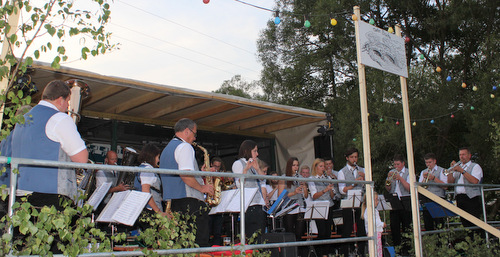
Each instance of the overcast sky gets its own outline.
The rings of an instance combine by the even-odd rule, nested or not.
[[[235,75],[241,75],[245,81],[259,80],[261,67],[257,59],[256,44],[259,34],[266,26],[267,21],[274,19],[274,13],[246,5],[233,0],[210,0],[210,4],[204,4],[202,0],[116,0],[111,3],[112,20],[107,30],[113,33],[112,40],[121,44],[120,49],[97,57],[90,57],[87,61],[70,59],[63,66],[86,70],[100,74],[127,78],[204,91],[212,91],[218,89],[224,80],[229,80]],[[273,0],[244,0],[249,3],[271,9],[275,6]]]

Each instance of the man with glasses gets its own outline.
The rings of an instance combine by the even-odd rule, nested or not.
[[[209,246],[209,219],[208,215],[209,209],[206,203],[204,202],[205,194],[214,195],[214,185],[205,185],[202,176],[176,175],[160,174],[163,190],[163,200],[172,202],[170,211],[177,212],[191,216],[195,216],[196,234],[196,238],[195,242],[201,247],[205,247]],[[188,171],[199,171],[195,156],[195,151],[192,145],[196,138],[197,126],[195,122],[187,118],[183,118],[174,125],[174,130],[175,136],[168,144],[163,151],[160,157],[160,168]]]

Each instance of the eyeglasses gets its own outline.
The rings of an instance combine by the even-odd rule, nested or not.
[[[188,128],[193,134],[195,138],[196,136],[197,138],[197,133],[195,133],[192,129]]]

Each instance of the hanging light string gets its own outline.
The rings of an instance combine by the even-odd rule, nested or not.
[[[456,113],[464,110],[464,108],[459,108],[459,109],[448,113],[433,117],[429,118],[425,118],[411,119],[411,123],[412,122],[431,121],[431,123],[434,123],[435,120],[440,118],[447,117],[454,118],[454,114]],[[401,121],[404,119],[402,118],[395,117],[379,114],[380,113],[369,112],[370,117],[372,115],[382,118],[381,119],[382,122],[384,118],[396,121],[397,123],[397,125],[399,125],[399,121]],[[471,110],[473,110],[473,107],[471,107]]]
[[[263,10],[271,12],[273,12],[274,14],[275,10],[273,10],[263,7],[259,6],[249,3],[239,0],[233,0],[235,1],[249,6]]]

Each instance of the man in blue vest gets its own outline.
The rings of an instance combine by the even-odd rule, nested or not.
[[[48,160],[55,161],[70,161],[82,163],[88,163],[88,152],[73,120],[67,113],[71,92],[69,86],[61,80],[55,80],[48,83],[43,92],[41,102],[25,115],[25,124],[17,124],[13,132],[12,143],[12,157]],[[28,201],[34,206],[38,207],[49,206],[54,206],[61,211],[60,198],[76,200],[77,193],[76,176],[74,169],[69,169],[54,167],[42,167],[19,165],[19,171],[17,196],[27,196]]]
[[[453,183],[462,184],[465,186],[455,186],[455,196],[458,207],[476,217],[480,218],[483,208],[483,203],[481,199],[481,191],[480,187],[475,187],[467,186],[467,184],[477,184],[481,183],[483,176],[483,171],[480,165],[471,161],[472,156],[470,151],[467,147],[459,148],[459,154],[460,164],[456,166],[451,170],[455,171],[448,174],[448,183]],[[473,223],[461,217],[461,221],[464,227],[470,227],[475,225]],[[454,166],[457,162],[453,161],[450,166]],[[483,236],[484,236],[484,233],[479,233]]]
[[[193,215],[196,217],[195,223],[196,227],[196,238],[195,242],[201,247],[209,247],[209,219],[208,215],[209,209],[206,203],[204,202],[205,194],[213,195],[214,191],[213,185],[205,185],[201,176],[179,175],[171,175],[161,174],[163,190],[163,201],[171,201],[171,207],[170,211]],[[174,125],[174,130],[175,136],[168,144],[163,151],[160,157],[160,168],[190,171],[198,171],[199,169],[195,157],[195,150],[191,144],[195,141],[197,133],[197,126],[195,122],[187,118],[183,118]]]

